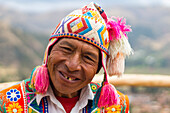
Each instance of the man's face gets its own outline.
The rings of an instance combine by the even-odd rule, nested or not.
[[[99,49],[96,47],[92,45],[79,40],[66,38],[63,38],[57,42],[52,49],[48,60],[48,68],[50,77],[52,82],[54,94],[55,93],[57,92],[57,95],[61,95],[59,96],[70,94],[75,94],[77,95],[79,90],[84,87],[89,83],[90,83],[96,73],[98,68],[99,56]]]

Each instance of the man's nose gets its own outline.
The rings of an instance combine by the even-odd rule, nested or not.
[[[66,63],[65,63],[67,68],[68,68],[69,71],[77,71],[81,69],[81,64],[80,66],[81,60],[81,56],[80,55],[75,53],[76,54],[69,56],[71,57],[67,59]]]

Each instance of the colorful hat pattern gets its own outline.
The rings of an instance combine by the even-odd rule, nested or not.
[[[119,18],[115,18],[115,20],[112,18],[108,18],[106,14],[102,8],[98,5],[97,4],[92,2],[88,5],[83,7],[83,8],[76,10],[72,12],[64,18],[61,21],[58,25],[55,30],[52,34],[45,52],[44,58],[43,65],[39,66],[36,67],[33,71],[31,75],[31,84],[34,90],[38,93],[44,93],[46,92],[49,85],[49,81],[46,80],[49,79],[47,66],[48,56],[50,52],[50,47],[51,47],[56,43],[59,38],[72,38],[87,42],[95,46],[101,50],[102,59],[102,66],[104,70],[104,79],[101,88],[98,90],[94,100],[94,105],[99,107],[100,108],[110,106],[114,104],[119,104],[119,101],[117,93],[113,85],[109,84],[107,77],[108,75],[112,76],[113,75],[119,75],[123,74],[124,70],[124,61],[126,56],[131,54],[132,53],[132,49],[128,41],[128,39],[126,33],[131,31],[130,26],[126,26],[125,23],[126,23],[125,19]]]

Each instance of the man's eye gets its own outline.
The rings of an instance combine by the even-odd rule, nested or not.
[[[63,47],[63,49],[70,51],[71,51],[71,49],[67,47]]]
[[[71,51],[73,50],[67,47],[61,47],[65,50],[67,51]]]
[[[90,56],[84,56],[87,60],[94,61]]]

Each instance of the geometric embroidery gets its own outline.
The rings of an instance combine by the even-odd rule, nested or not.
[[[34,112],[37,113],[48,113],[48,103],[46,97],[42,98],[42,100],[41,100],[39,105],[37,105],[36,98],[34,97],[28,105],[29,107],[29,112],[34,113]]]
[[[107,38],[107,33],[106,35],[107,31],[106,33],[106,26],[105,28],[102,24],[102,27],[97,31],[98,33],[98,35],[100,39],[101,45],[102,45],[107,48],[109,46],[109,42]],[[104,42],[106,43],[103,43]]]
[[[61,25],[56,27],[57,29],[56,28],[55,33],[61,33],[59,32],[60,28],[62,28],[62,32],[64,32],[64,24],[69,21],[72,17],[65,17],[62,22]]]
[[[98,13],[96,12],[98,11],[94,11],[90,10],[84,14],[82,15],[91,17],[95,18],[95,20],[101,21],[101,19]]]
[[[103,45],[102,37],[100,36],[104,36],[100,33],[103,31],[104,27],[103,24],[102,27],[97,31],[98,33],[98,35],[100,39],[101,45]]]
[[[92,17],[94,16],[90,13],[92,12],[86,12],[86,13],[82,15]]]
[[[74,19],[67,24],[68,30],[70,33],[74,33],[78,34],[83,35],[92,30],[92,28],[90,24],[88,19],[84,18],[83,18],[78,17]]]
[[[34,111],[38,112],[39,113],[43,113],[43,111],[42,100],[39,105],[37,105],[36,98],[35,98],[33,99],[32,99],[28,106]]]

